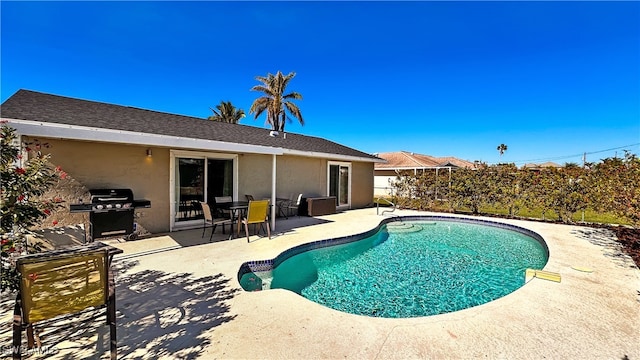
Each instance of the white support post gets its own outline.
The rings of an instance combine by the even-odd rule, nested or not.
[[[276,227],[276,210],[277,212],[276,205],[276,173],[277,157],[274,153],[272,156],[272,178],[271,201],[271,217],[270,215],[271,223],[271,231],[274,231]]]
[[[433,200],[437,201],[438,199],[438,188],[439,184],[438,177],[439,169],[440,168],[436,167],[435,178],[435,199]]]
[[[449,197],[451,193],[451,188],[452,172],[452,167],[449,167],[449,175],[448,192],[447,196],[449,199]]]

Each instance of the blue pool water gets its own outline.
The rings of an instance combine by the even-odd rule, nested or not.
[[[361,240],[302,252],[282,260],[271,270],[247,272],[241,276],[240,283],[246,290],[275,288],[288,289],[308,299],[333,309],[355,314],[378,317],[397,318],[425,316],[455,311],[479,305],[507,295],[523,285],[527,268],[542,269],[548,260],[547,251],[541,242],[523,233],[497,227],[453,221],[399,221],[386,223],[375,233]]]

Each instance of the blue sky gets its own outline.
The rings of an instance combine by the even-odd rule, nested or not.
[[[223,99],[246,111],[259,94],[248,89],[257,84],[256,76],[279,71],[298,73],[287,89],[300,92],[305,98],[298,103],[307,124],[288,123],[286,131],[321,137],[370,153],[406,150],[436,156],[449,156],[488,162],[581,162],[581,154],[587,152],[588,162],[622,153],[623,148],[640,154],[640,2],[362,2],[1,2],[1,98],[3,102],[20,88],[73,97],[206,118]],[[256,120],[249,114],[240,124],[265,127],[264,115]],[[509,147],[501,160],[496,147],[503,142]]]

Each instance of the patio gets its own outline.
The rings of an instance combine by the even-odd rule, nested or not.
[[[230,240],[218,230],[212,243],[208,242],[209,232],[202,238],[202,229],[187,230],[135,241],[123,242],[112,240],[106,242],[125,251],[114,259],[117,279],[118,355],[122,359],[305,358],[476,358],[640,358],[640,271],[630,259],[620,253],[610,233],[600,229],[513,220],[499,220],[536,231],[546,239],[551,256],[545,269],[562,274],[562,283],[534,279],[512,294],[484,305],[452,313],[414,319],[380,319],[341,313],[316,304],[285,290],[246,292],[239,288],[237,272],[242,263],[249,260],[271,259],[286,249],[305,242],[363,232],[375,227],[382,218],[372,208],[316,217],[294,217],[278,220],[272,239],[253,236],[248,244],[245,237]],[[87,322],[93,314],[88,312],[70,320],[59,321],[42,328],[43,346],[54,346],[56,355],[36,354],[32,357],[75,359],[108,358],[108,329],[102,317]],[[10,344],[12,299],[3,296],[0,341],[5,357]],[[592,274],[575,270],[571,266],[585,266],[593,269]],[[417,213],[397,210],[396,215]]]

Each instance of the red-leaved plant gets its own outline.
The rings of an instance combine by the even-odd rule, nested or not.
[[[43,199],[42,195],[60,178],[66,178],[66,173],[59,168],[53,168],[48,162],[50,155],[42,153],[41,149],[49,147],[48,143],[42,143],[37,140],[22,144],[16,144],[16,131],[2,121],[0,128],[0,180],[1,185],[0,196],[0,241],[1,253],[0,292],[16,290],[19,285],[19,275],[15,267],[15,260],[17,255],[41,251],[37,245],[26,243],[26,236],[32,227],[38,225],[62,205],[62,198]],[[27,160],[23,158],[23,148],[29,156]],[[58,221],[53,221],[54,226]]]

